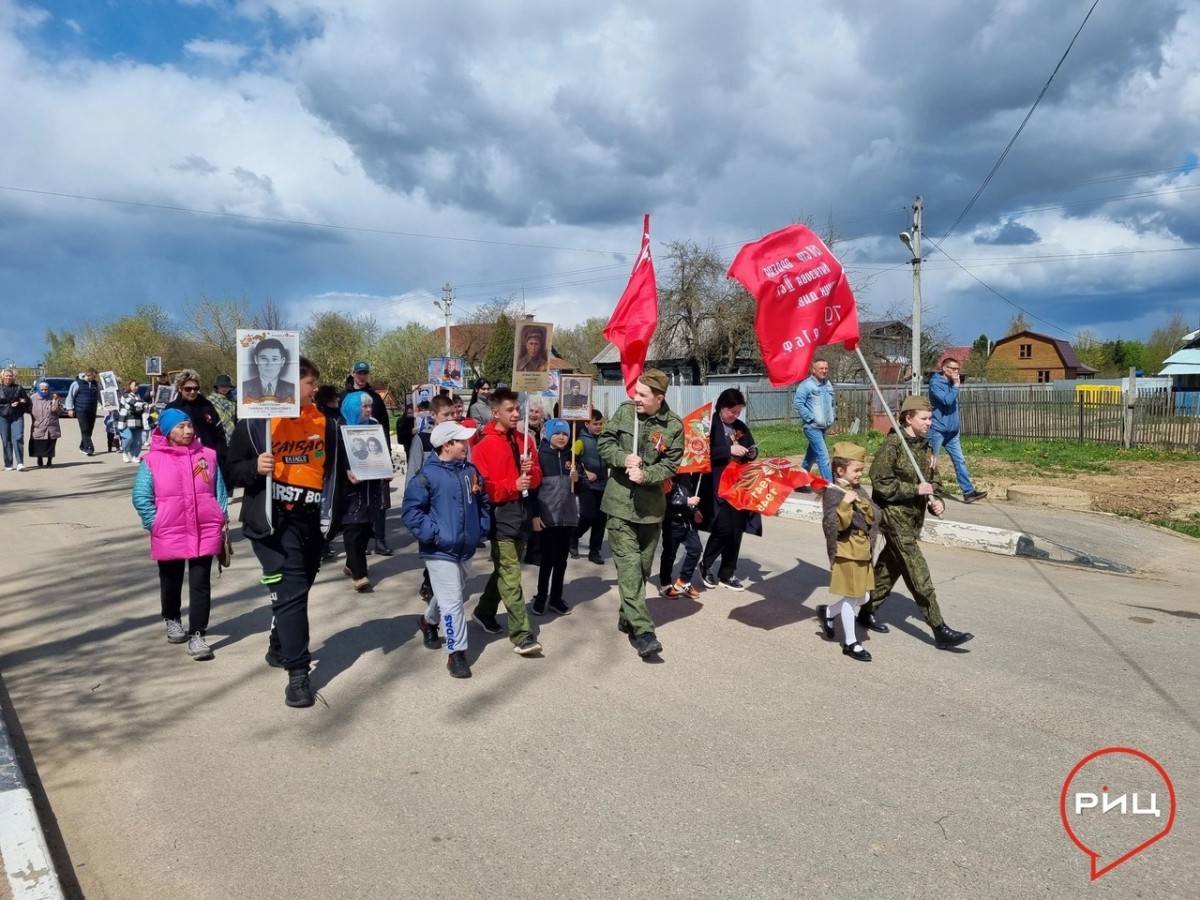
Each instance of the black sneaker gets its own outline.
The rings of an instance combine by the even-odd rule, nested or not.
[[[449,654],[447,662],[447,666],[450,676],[456,678],[470,678],[472,673],[466,658],[466,651],[455,651]]]
[[[265,660],[269,666],[276,668],[284,668],[280,645],[276,637],[275,632],[272,631],[269,640],[268,650],[266,651]]]
[[[297,708],[304,708],[314,706],[315,700],[309,678],[309,669],[289,670],[289,681],[285,691],[285,704],[290,707]]]
[[[437,623],[430,623],[421,615],[418,625],[423,637],[423,643],[426,648],[431,649],[439,649],[442,645],[442,640],[439,633],[439,627]]]
[[[720,583],[710,570],[703,568],[701,570],[701,578],[706,587],[713,589],[717,588]]]
[[[563,616],[569,615],[571,613],[571,609],[563,600],[559,600],[555,601],[550,601],[546,604],[548,609],[558,615]]]
[[[540,617],[545,615],[546,607],[546,601],[544,597],[535,595],[532,599],[530,606],[532,614]]]
[[[962,500],[965,503],[969,504],[984,499],[988,496],[988,492],[984,491],[973,490],[963,495]]]
[[[639,656],[643,658],[661,652],[663,648],[653,632],[648,632],[634,637],[634,647]]]
[[[580,558],[580,555],[577,543],[572,543],[569,548],[569,555],[571,559],[576,559]]]
[[[476,610],[473,614],[473,617],[483,630],[490,634],[499,634],[503,630],[494,615],[482,614]]]
[[[731,576],[727,579],[722,579],[720,582],[721,585],[734,591],[742,591],[746,590],[746,586],[735,576]]]
[[[374,551],[377,555],[384,556],[392,556],[394,552],[385,542],[380,541],[376,541]]]
[[[593,563],[599,565],[603,565],[604,561],[600,553],[589,553],[588,560]]]
[[[514,646],[514,652],[523,656],[530,656],[540,654],[543,650],[542,646],[533,635],[527,635],[522,641]]]
[[[827,616],[828,605],[818,605],[816,609],[818,622],[825,640],[833,640],[835,637],[835,631],[833,623]]]

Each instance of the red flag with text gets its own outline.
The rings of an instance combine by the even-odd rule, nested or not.
[[[744,246],[731,264],[728,275],[738,280],[757,301],[755,324],[760,349],[771,384],[776,387],[802,380],[809,375],[816,347],[843,341],[848,351],[857,347],[859,335],[855,298],[841,265],[817,235],[804,225],[792,225]]]
[[[710,472],[712,468],[711,455],[711,433],[713,409],[713,400],[682,417],[684,450],[682,460],[678,468],[679,473],[697,473]]]
[[[650,250],[649,217],[646,213],[640,252],[634,264],[629,281],[604,331],[604,336],[616,346],[620,354],[622,370],[628,395],[632,397],[635,391],[634,384],[644,370],[648,349],[656,327],[658,314],[655,274]]]
[[[827,485],[824,479],[804,471],[799,464],[786,458],[772,458],[743,464],[732,462],[724,469],[720,482],[718,496],[735,508],[745,510],[767,516],[775,515],[791,492],[800,487],[811,486],[816,490]]]

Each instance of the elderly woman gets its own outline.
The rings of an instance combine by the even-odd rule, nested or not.
[[[29,442],[29,456],[36,459],[38,467],[53,466],[56,442],[61,436],[61,428],[59,420],[61,413],[61,402],[57,395],[51,393],[47,382],[42,382],[30,399],[32,420],[32,426]]]
[[[29,400],[27,392],[15,379],[15,370],[6,367],[0,373],[0,441],[3,445],[4,470],[9,471],[14,468],[19,471],[24,469],[23,454],[24,416],[28,408]]]

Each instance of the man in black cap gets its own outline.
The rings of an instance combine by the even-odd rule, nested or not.
[[[233,430],[237,422],[237,404],[232,394],[233,382],[230,376],[226,374],[221,374],[215,379],[214,392],[209,399],[218,414],[220,424],[228,439],[232,437]]]
[[[341,394],[342,399],[349,393],[355,391],[363,391],[371,397],[371,417],[382,425],[387,443],[387,454],[391,456],[391,425],[388,410],[381,396],[369,383],[370,367],[368,361],[358,360],[353,364],[346,391]],[[388,544],[385,531],[387,510],[390,506],[390,483],[384,493],[384,503],[374,524],[375,539],[373,552],[385,556],[391,556],[394,552]]]

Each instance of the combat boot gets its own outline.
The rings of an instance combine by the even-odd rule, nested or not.
[[[972,640],[974,636],[972,633],[956,631],[943,623],[933,629],[935,645],[938,649],[945,649],[955,647]]]
[[[878,621],[873,613],[868,610],[865,607],[857,614],[856,621],[865,628],[875,633],[885,634],[890,632],[890,627],[885,623]]]

